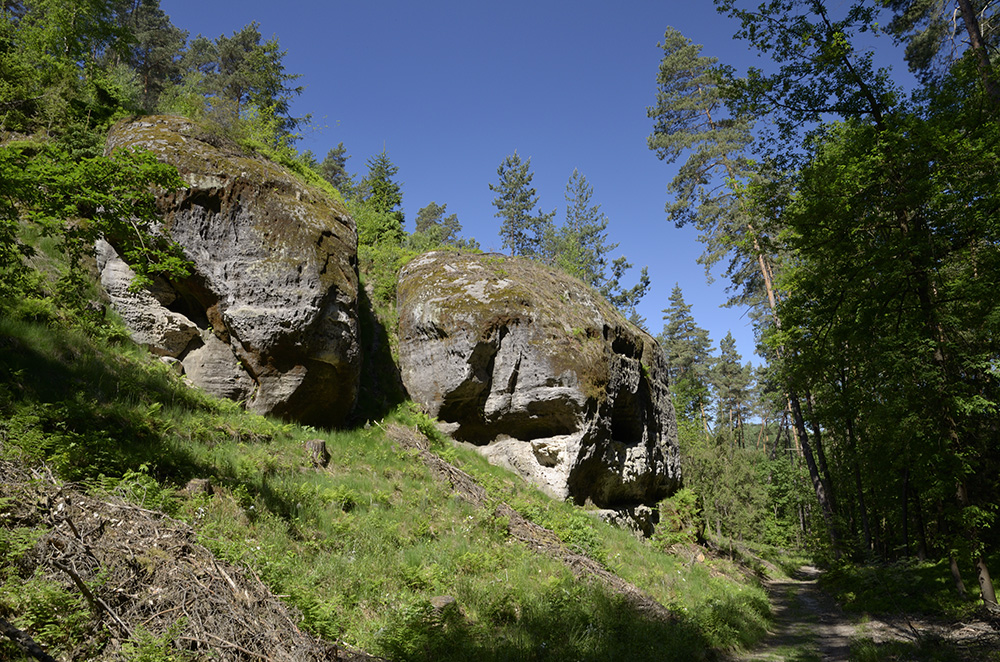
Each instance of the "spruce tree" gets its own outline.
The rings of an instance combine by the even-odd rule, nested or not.
[[[709,372],[711,365],[711,342],[708,331],[698,326],[691,312],[691,306],[686,303],[680,285],[675,285],[669,298],[670,305],[663,310],[665,323],[658,340],[666,355],[676,413],[684,420],[701,420],[707,429],[707,409],[709,402]]]
[[[391,162],[385,149],[368,160],[368,173],[358,186],[358,193],[356,201],[360,204],[363,218],[358,220],[359,241],[370,244],[376,244],[388,242],[399,244],[404,236],[404,215],[400,208],[402,203],[402,186],[392,178],[398,173],[398,167]]]
[[[538,198],[535,188],[531,186],[533,175],[530,169],[530,158],[523,161],[516,151],[513,155],[507,156],[498,168],[498,183],[489,185],[490,190],[498,194],[492,203],[497,209],[495,216],[501,219],[500,235],[502,239],[502,246],[510,251],[513,256],[544,257],[542,250],[543,238],[549,230],[555,211],[533,213],[532,209],[538,204]]]
[[[752,367],[749,363],[744,365],[731,332],[727,332],[726,336],[719,342],[719,357],[714,363],[709,374],[710,381],[716,396],[716,413],[718,425],[732,435],[734,443],[740,446],[744,445],[744,425],[749,412],[749,407]]]
[[[346,163],[350,157],[347,153],[344,144],[340,142],[337,147],[329,150],[326,156],[318,166],[318,170],[321,176],[338,190],[345,198],[349,198],[354,194],[355,188],[353,177],[346,169]]]

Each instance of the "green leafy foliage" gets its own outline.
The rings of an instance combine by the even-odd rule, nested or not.
[[[183,620],[179,620],[175,625],[159,636],[154,635],[144,628],[139,628],[130,639],[122,644],[122,653],[129,662],[187,662],[196,659],[193,655],[176,649],[173,644],[182,629]]]
[[[969,35],[967,57],[950,57],[939,51],[944,3],[889,1],[896,36],[909,41],[911,63],[926,74],[908,100],[874,59],[880,7],[859,1],[834,8],[821,0],[774,1],[757,5],[717,0],[717,9],[740,22],[736,34],[773,63],[737,79],[673,29],[665,34],[651,147],[667,161],[689,156],[670,188],[674,198],[667,209],[675,223],[696,223],[708,265],[727,255],[735,301],[752,305],[769,367],[760,376],[760,393],[773,393],[770,417],[787,404],[788,417],[815,493],[830,556],[932,556],[975,570],[986,602],[993,602],[985,554],[996,546],[995,510],[997,452],[986,440],[997,426],[995,304],[983,287],[993,281],[998,264],[995,247],[997,88],[989,57],[989,8],[965,2],[953,16]],[[814,541],[819,538],[812,504],[789,498],[804,476],[799,470],[742,454],[705,436],[705,445],[689,444],[691,454],[720,460],[710,505],[735,531],[753,529],[774,535],[795,529],[743,517],[760,510],[761,494],[785,511],[795,510]],[[739,439],[739,360],[732,355],[715,369],[719,421]],[[769,467],[766,493],[751,489],[754,465]],[[746,504],[726,516],[725,503]],[[757,162],[745,156],[752,139]]]
[[[655,539],[667,548],[678,543],[694,544],[702,538],[702,522],[700,510],[698,506],[698,498],[694,491],[689,488],[682,488],[658,505],[661,521]]]
[[[82,260],[93,253],[95,239],[104,238],[114,244],[136,273],[136,287],[148,283],[155,274],[185,275],[188,267],[176,246],[152,231],[158,217],[152,187],[173,188],[181,184],[175,169],[158,162],[148,153],[121,151],[112,156],[72,160],[60,147],[50,144],[13,143],[0,147],[0,169],[3,195],[0,204],[0,296],[10,299],[25,291],[31,269],[26,261],[36,251],[19,237],[26,228],[34,228],[43,237],[55,237],[57,248],[67,259],[59,290],[66,302],[77,304],[87,277]]]
[[[976,610],[975,603],[961,600],[951,585],[947,561],[925,562],[909,559],[873,566],[839,565],[824,574],[821,579],[822,588],[834,594],[847,611],[863,613],[897,613],[904,608],[921,614],[942,615],[958,620],[972,618]]]
[[[71,591],[59,585],[46,580],[41,574],[37,573],[27,578],[9,577],[0,587],[0,612],[17,615],[10,620],[17,627],[32,634],[33,638],[49,652],[56,654],[73,652],[86,655],[89,651],[79,651],[78,643],[85,640],[92,625],[91,611],[80,591]],[[14,656],[22,652],[6,639],[0,643],[0,654]]]

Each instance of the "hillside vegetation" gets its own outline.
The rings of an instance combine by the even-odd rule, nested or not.
[[[668,220],[697,227],[709,269],[725,260],[734,304],[750,309],[764,366],[744,365],[731,335],[720,340],[717,358],[678,286],[671,295],[658,341],[667,356],[686,487],[659,504],[661,526],[650,541],[607,526],[586,510],[550,500],[449,439],[406,398],[397,367],[397,275],[404,264],[429,249],[479,249],[446,206],[432,203],[417,213],[415,233],[405,232],[398,170],[383,149],[360,180],[347,171],[343,143],[321,160],[294,147],[309,118],[290,114],[298,76],[285,71],[278,39],[264,40],[257,22],[213,40],[176,29],[154,0],[11,0],[0,6],[0,628],[0,659],[366,659],[698,660],[724,657],[762,639],[770,612],[759,578],[793,570],[800,558],[762,543],[803,551],[830,570],[820,582],[853,614],[920,613],[940,630],[978,618],[981,628],[996,627],[997,602],[989,568],[998,564],[999,309],[993,291],[1000,260],[997,213],[1000,88],[995,69],[997,7],[981,2],[854,2],[830,12],[822,0],[764,4],[716,0],[737,34],[775,65],[738,77],[672,27],[664,35],[649,145],[662,160],[684,160],[669,188]],[[278,162],[346,208],[357,225],[362,379],[351,426],[334,432],[251,415],[234,403],[208,399],[136,344],[95,287],[94,243],[107,237],[136,274],[135,286],[191,275],[182,251],[158,234],[155,189],[168,192],[184,185],[177,172],[143,152],[104,153],[109,128],[122,119],[156,113],[181,114],[215,145]],[[625,257],[608,264],[608,223],[582,174],[571,177],[565,227],[539,210],[528,162],[509,156],[494,187],[505,247],[581,278],[632,320],[649,278],[627,289]],[[907,621],[914,643],[854,642],[856,659],[964,659]],[[880,34],[902,46],[916,81],[904,90],[862,44]],[[310,450],[322,441],[332,458],[317,464]],[[970,34],[968,48],[956,43],[949,28]]]
[[[719,651],[752,643],[764,630],[769,607],[760,588],[723,560],[698,561],[664,552],[660,544],[640,541],[566,504],[551,501],[470,452],[454,447],[436,432],[432,422],[404,404],[387,419],[357,430],[321,431],[254,416],[232,403],[212,400],[188,388],[168,368],[129,343],[113,320],[92,326],[50,310],[51,318],[28,320],[8,314],[0,325],[0,394],[4,466],[35,467],[36,481],[49,481],[52,474],[103,499],[117,495],[142,508],[156,510],[191,523],[197,539],[221,559],[250,570],[301,613],[303,627],[319,636],[394,659],[701,659]],[[9,489],[3,496],[1,615],[31,635],[54,655],[86,651],[116,659],[146,659],[128,651],[159,649],[164,659],[184,659],[183,632],[191,626],[179,612],[168,630],[151,630],[126,643],[116,641],[106,613],[85,602],[59,566],[39,561],[48,527],[20,526],[24,505]],[[528,519],[554,531],[561,544],[631,582],[671,611],[668,620],[643,614],[619,594],[550,556],[516,541],[498,507],[505,502]],[[436,479],[414,451],[395,444],[384,431],[391,422],[422,431],[435,453],[473,476],[490,497],[487,504],[475,505],[457,497],[451,485]],[[93,594],[115,609],[125,599],[98,567],[86,581]],[[326,469],[315,467],[302,442],[322,438],[332,456]],[[211,478],[215,493],[192,494],[181,489],[191,478]],[[433,597],[452,595],[458,608],[437,613]],[[145,562],[139,555],[132,582],[141,582]],[[17,650],[7,642],[1,650],[10,658]],[[59,617],[69,608],[75,619]]]
[[[0,658],[160,660],[229,659],[362,659],[369,653],[395,660],[507,660],[708,659],[755,642],[764,632],[769,606],[759,585],[728,561],[701,554],[683,522],[664,540],[641,541],[577,508],[547,498],[446,438],[404,398],[393,361],[396,269],[410,257],[441,244],[469,246],[430,222],[422,233],[405,235],[395,210],[390,162],[346,202],[361,236],[361,331],[366,360],[355,429],[320,430],[249,414],[237,404],[207,398],[134,343],[94,286],[93,242],[99,236],[114,236],[141,284],[156,276],[185,276],[190,267],[175,247],[149,232],[157,217],[150,187],[180,187],[176,173],[143,154],[102,154],[106,131],[120,118],[155,109],[187,113],[221,144],[271,157],[338,199],[345,196],[290,146],[298,120],[287,115],[290,87],[276,42],[262,42],[255,25],[200,52],[246,46],[244,54],[271,59],[270,82],[243,96],[229,97],[227,84],[247,73],[246,62],[210,78],[183,80],[150,50],[123,50],[124,39],[176,35],[155,3],[91,3],[88,21],[74,21],[79,4],[38,1],[3,5],[5,108],[0,164],[4,197],[0,201],[0,621]],[[428,466],[430,457],[465,477],[465,493]],[[304,443],[324,441],[330,462],[317,466]],[[399,430],[426,443],[419,448],[399,444]],[[135,71],[156,83],[139,87]]]

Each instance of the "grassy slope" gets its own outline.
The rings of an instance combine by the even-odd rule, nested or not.
[[[167,369],[121,338],[120,328],[96,334],[118,342],[95,339],[50,317],[46,323],[0,320],[0,438],[4,457],[30,463],[48,462],[62,477],[96,488],[127,493],[147,507],[163,509],[197,525],[202,541],[220,556],[248,566],[302,611],[307,629],[395,659],[699,659],[716,651],[749,644],[761,635],[767,607],[763,593],[721,562],[690,564],[598,522],[578,509],[546,498],[480,458],[433,436],[437,452],[472,474],[495,495],[636,584],[679,614],[671,625],[646,621],[596,584],[576,579],[566,567],[511,540],[491,510],[474,508],[456,498],[407,452],[389,442],[378,425],[350,431],[319,431],[250,415],[231,403],[214,401],[188,388]],[[0,590],[0,609],[19,622],[9,608],[26,581],[7,565]],[[328,469],[313,470],[302,443],[313,438],[325,439],[333,457]],[[211,477],[219,488],[213,496],[185,497],[177,489],[192,477]],[[436,618],[429,599],[440,594],[457,598],[460,614]],[[390,417],[430,431],[429,421],[405,404]]]

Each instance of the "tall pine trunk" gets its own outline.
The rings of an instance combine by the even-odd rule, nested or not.
[[[851,455],[851,462],[854,476],[855,486],[862,522],[864,534],[866,551],[873,551],[873,542],[872,535],[864,493],[861,472],[859,455],[852,417],[848,416],[845,423],[848,440],[848,448]]]

